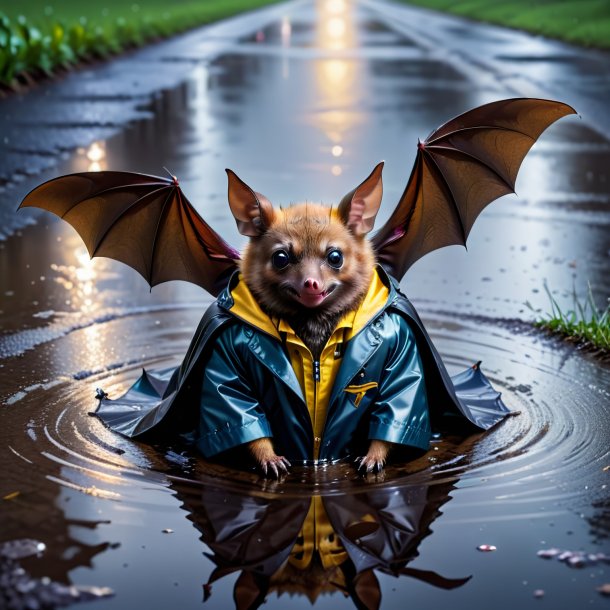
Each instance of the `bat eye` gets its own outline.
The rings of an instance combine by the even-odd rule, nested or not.
[[[327,255],[327,261],[330,266],[335,269],[341,268],[343,261],[343,255],[341,251],[336,249],[331,251]]]
[[[274,267],[279,270],[286,268],[290,262],[290,258],[288,254],[285,250],[279,250],[274,252],[271,259]]]

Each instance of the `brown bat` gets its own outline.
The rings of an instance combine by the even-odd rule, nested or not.
[[[312,362],[290,360],[294,368],[316,366],[338,324],[348,313],[361,311],[377,263],[399,281],[411,265],[428,252],[451,244],[464,244],[476,218],[491,201],[514,190],[517,173],[523,159],[540,134],[557,119],[576,112],[566,104],[548,100],[520,98],[490,103],[465,113],[442,125],[418,145],[416,160],[405,190],[389,220],[370,240],[366,236],[373,226],[382,195],[381,174],[383,164],[379,164],[365,181],[335,207],[301,204],[285,209],[275,207],[229,171],[229,203],[241,233],[251,238],[241,258],[197,213],[181,191],[175,177],[163,178],[123,172],[82,173],[56,178],[28,193],[21,205],[41,207],[56,214],[76,227],[92,256],[105,256],[125,262],[145,277],[151,286],[174,279],[192,281],[217,296],[227,285],[229,276],[238,269],[256,304],[270,321],[283,320],[308,350]],[[270,434],[243,441],[264,471],[277,475],[289,465],[286,458],[276,455]],[[382,468],[392,441],[372,436],[360,467],[369,470]],[[353,405],[357,407],[376,382],[348,386],[345,391],[354,393]],[[126,435],[135,435],[151,425],[115,426],[100,412],[102,419]],[[487,428],[490,424],[469,417],[476,425]],[[443,368],[437,378],[447,378]],[[312,411],[312,427],[318,428]]]
[[[231,209],[241,233],[251,238],[242,255],[240,269],[246,284],[265,313],[272,318],[285,319],[308,348],[314,361],[320,361],[323,350],[341,317],[359,307],[370,284],[376,263],[374,251],[365,234],[371,230],[382,199],[381,173],[383,166],[381,162],[360,186],[346,196],[335,210],[322,205],[304,203],[277,210],[262,194],[255,193],[230,170],[228,196]],[[276,455],[270,438],[265,437],[250,442],[251,452],[266,473],[270,467],[276,476],[289,465],[285,457]],[[390,444],[380,440],[372,440],[367,454],[361,461],[361,468],[370,469],[384,464]]]

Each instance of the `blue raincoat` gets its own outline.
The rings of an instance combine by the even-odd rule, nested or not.
[[[387,288],[387,299],[380,310],[343,346],[340,367],[332,385],[321,436],[315,437],[307,401],[282,341],[232,313],[237,275],[204,315],[182,364],[177,370],[151,374],[147,372],[118,400],[102,399],[96,414],[113,430],[130,437],[137,437],[146,433],[196,430],[197,446],[204,456],[210,457],[262,437],[272,437],[276,453],[286,456],[291,462],[332,461],[365,453],[371,439],[379,439],[407,447],[428,449],[432,428],[445,427],[450,421],[486,430],[506,416],[508,410],[477,365],[451,379],[416,312],[395,281],[378,268],[379,275]]]

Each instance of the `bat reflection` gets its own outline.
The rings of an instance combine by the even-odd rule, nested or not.
[[[471,576],[449,579],[435,572],[407,567],[417,556],[419,543],[431,533],[430,524],[441,514],[440,507],[449,500],[456,481],[387,488],[349,494],[327,496],[265,497],[209,486],[197,489],[180,482],[172,484],[210,551],[206,554],[216,566],[203,586],[205,602],[214,596],[214,583],[231,574],[239,573],[233,592],[235,607],[239,610],[253,610],[260,607],[270,593],[306,596],[313,605],[322,594],[335,594],[351,598],[357,609],[372,610],[380,608],[382,593],[377,574],[414,578],[439,588],[452,589],[464,585]]]

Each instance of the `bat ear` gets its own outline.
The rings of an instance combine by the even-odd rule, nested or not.
[[[338,208],[339,214],[343,221],[355,235],[363,235],[371,231],[374,225],[375,219],[380,206],[383,192],[382,173],[384,163],[380,162],[366,179],[355,189],[343,197]]]
[[[248,610],[258,608],[262,605],[269,588],[268,579],[252,573],[252,572],[244,570],[239,576],[234,586],[234,596],[235,606],[237,610]]]
[[[254,191],[231,170],[226,168],[228,179],[228,200],[232,213],[235,218],[239,232],[244,235],[251,236],[257,236],[265,232],[272,223],[274,218],[274,211],[271,202],[263,195]]]
[[[375,610],[379,609],[381,600],[381,589],[377,578],[372,569],[368,569],[357,574],[352,583],[352,599],[356,602],[360,602],[360,606],[368,609]]]

